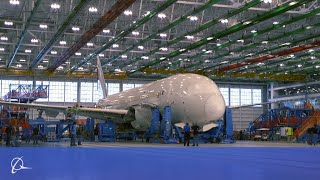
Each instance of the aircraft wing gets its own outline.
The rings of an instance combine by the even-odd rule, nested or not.
[[[6,102],[0,101],[0,105],[11,106],[16,106],[28,108],[44,110],[48,116],[55,114],[56,117],[59,112],[66,114],[69,112],[72,112],[77,114],[78,115],[95,118],[102,119],[110,118],[114,117],[118,118],[123,116],[127,114],[129,110],[119,109],[105,109],[97,108],[71,107],[66,106],[46,105],[42,104],[26,103]],[[53,112],[57,112],[58,113],[53,113]]]

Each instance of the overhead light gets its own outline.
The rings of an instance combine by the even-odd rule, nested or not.
[[[102,54],[97,55],[100,57],[104,57],[106,55]]]
[[[121,55],[121,58],[126,59],[127,57],[127,55]]]
[[[311,60],[312,58],[313,60],[317,58],[315,56],[311,56]]]
[[[87,47],[88,45],[89,47],[95,45],[92,43],[87,43]]]
[[[185,36],[185,37],[190,40],[195,38],[193,37],[195,36],[189,35]]]
[[[54,4],[51,4],[51,8],[54,9],[59,9],[60,7],[60,5],[56,3],[52,3]]]
[[[3,23],[7,26],[12,26],[13,24],[14,23],[10,21],[6,21]]]
[[[47,29],[47,25],[45,24],[41,24],[38,26],[42,29]]]
[[[113,44],[112,47],[114,48],[118,48],[120,46],[117,44]]]
[[[313,26],[307,26],[306,29],[310,29],[314,27]]]
[[[252,30],[251,33],[256,33],[257,31],[256,30]]]
[[[208,60],[203,61],[206,63],[210,63],[212,61]]]
[[[252,56],[254,54],[250,53],[245,56]]]
[[[63,66],[60,66],[56,69],[61,70],[63,69]]]
[[[0,48],[0,52],[1,50],[2,52],[6,50],[4,48]]]
[[[33,52],[29,49],[26,49],[25,52],[26,53],[30,53]]]
[[[78,27],[72,27],[72,30],[75,31],[80,31],[80,28]]]
[[[164,13],[159,13],[158,16],[158,18],[162,19],[167,17],[166,16]]]
[[[35,38],[31,39],[31,42],[34,43],[38,43],[38,39],[33,39]]]
[[[90,7],[89,10],[89,12],[97,12],[97,8],[95,7]]]
[[[310,53],[315,51],[313,49],[309,49],[308,52]]]
[[[137,31],[133,31],[132,34],[136,36],[137,35],[139,35],[139,32]]]
[[[77,56],[81,56],[81,52],[76,52],[75,55]]]
[[[223,19],[219,21],[222,23],[228,23],[228,19]]]
[[[20,59],[20,62],[25,62],[27,60],[24,59]]]
[[[263,0],[264,3],[272,3],[272,0]]]
[[[216,46],[221,46],[222,44],[221,43],[217,43]]]
[[[294,54],[291,54],[290,57],[294,57]]]
[[[7,37],[3,36],[1,38],[0,36],[0,40],[5,41],[9,40],[8,39]]]
[[[292,6],[298,3],[295,1],[294,2],[290,2],[289,5]]]
[[[78,70],[83,70],[83,67],[79,67]]]
[[[283,67],[284,65],[285,64],[280,64],[280,67]]]
[[[66,45],[66,41],[60,41],[60,43],[59,41],[60,45]]]
[[[21,64],[17,64],[17,65],[15,66],[19,68],[23,66]]]
[[[150,58],[147,56],[142,56],[141,58],[146,60]]]
[[[138,49],[143,50],[145,48],[142,46],[138,46]]]
[[[51,54],[55,54],[53,55],[57,54],[57,51],[51,51]]]
[[[132,15],[132,11],[130,10],[126,10],[125,9],[124,14],[128,16],[131,15]]]
[[[278,23],[280,22],[276,21],[272,23],[275,25],[280,24]]]
[[[164,47],[160,48],[161,51],[168,51],[168,48]]]
[[[9,3],[13,5],[19,5],[20,3],[20,1],[18,0],[10,0]]]
[[[110,30],[108,29],[103,29],[103,33],[110,33]]]
[[[320,68],[320,66],[318,65],[314,67],[319,68]]]
[[[238,39],[237,42],[239,42],[243,43],[245,41],[242,39]]]
[[[229,62],[230,61],[225,61],[221,62],[221,64],[225,64]]]
[[[142,15],[145,16],[146,16],[150,14],[151,12],[150,11],[146,11],[146,13]]]
[[[245,25],[247,25],[251,23],[251,21],[247,21],[242,23]]]
[[[42,65],[38,65],[38,68],[42,69],[44,67]]]
[[[163,33],[160,33],[159,36],[163,38],[168,36],[166,35],[168,34]]]
[[[48,63],[50,61],[47,60],[43,60],[43,63]]]
[[[205,51],[206,54],[212,53],[214,51],[210,50]]]
[[[209,41],[215,38],[211,37],[207,37],[209,38],[205,38]]]
[[[260,66],[265,64],[264,63],[259,63],[256,65]]]
[[[286,46],[292,44],[288,42],[286,43],[281,44],[284,46]]]
[[[302,67],[302,65],[300,64],[298,64],[297,67]]]
[[[198,19],[198,17],[196,16],[189,16],[188,19],[189,17],[190,21],[197,21]]]
[[[262,44],[268,44],[268,41],[262,41]]]
[[[182,52],[187,50],[186,49],[181,49],[178,51]]]
[[[167,59],[165,57],[161,57],[160,60],[162,60]]]

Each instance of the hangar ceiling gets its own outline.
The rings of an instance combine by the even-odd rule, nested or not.
[[[107,77],[137,77],[141,78],[154,77],[163,77],[171,74],[191,72],[204,74],[213,79],[224,80],[287,81],[306,81],[318,80],[320,64],[319,58],[320,32],[320,2],[316,0],[205,0],[185,0],[181,1],[173,0],[0,0],[0,72],[8,74],[50,75],[63,75],[72,77],[91,76],[95,74],[96,55],[100,58]]]

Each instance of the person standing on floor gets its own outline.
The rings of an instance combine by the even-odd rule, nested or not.
[[[189,145],[190,139],[190,135],[191,131],[190,127],[188,123],[186,123],[186,125],[184,127],[184,146],[186,146],[186,143],[188,147]]]
[[[198,144],[198,136],[200,127],[199,126],[195,124],[195,125],[192,126],[193,136],[193,146],[198,146],[199,142]]]
[[[9,146],[10,144],[12,133],[12,126],[11,125],[7,127],[6,130],[6,146]]]
[[[76,127],[76,122],[75,122],[71,125],[70,129],[71,137],[70,146],[76,146],[76,142],[75,144],[76,138],[76,130],[77,132]]]
[[[33,140],[33,145],[39,144],[38,143],[39,133],[39,131],[38,127],[34,127],[33,130],[32,134]]]

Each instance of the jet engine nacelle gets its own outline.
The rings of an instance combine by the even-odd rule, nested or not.
[[[130,122],[133,128],[140,131],[146,131],[150,129],[151,122],[152,116],[152,111],[150,107],[140,106],[133,106],[135,107],[130,107],[129,110],[128,114],[124,117],[126,122]]]

